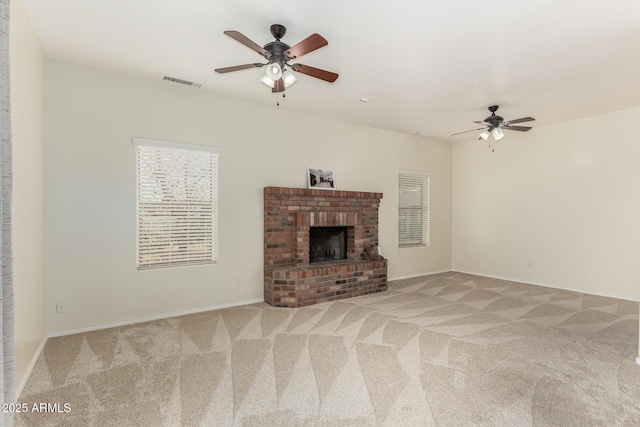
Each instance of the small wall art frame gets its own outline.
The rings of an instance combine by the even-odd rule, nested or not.
[[[327,168],[307,167],[307,183],[309,189],[332,190],[336,190],[335,175],[334,170]]]

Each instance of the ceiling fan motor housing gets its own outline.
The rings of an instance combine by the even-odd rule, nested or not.
[[[495,128],[500,126],[500,124],[504,121],[503,117],[499,116],[494,113],[498,110],[499,106],[495,105],[493,106],[488,107],[489,110],[492,114],[484,120],[484,122],[490,124],[490,128],[489,131],[490,131]]]
[[[269,59],[269,63],[278,63],[282,69],[284,66],[286,61],[286,57],[285,52],[289,50],[290,46],[280,41],[274,41],[266,44],[263,48],[272,54]]]

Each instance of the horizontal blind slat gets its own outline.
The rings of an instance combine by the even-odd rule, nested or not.
[[[215,244],[217,233],[217,171],[218,155],[214,152],[151,146],[153,145],[137,145],[137,193],[138,197],[137,244],[137,257],[138,269],[197,264],[216,261]]]
[[[398,227],[399,246],[429,245],[429,202],[430,178],[427,173],[415,172],[399,172],[398,177]]]

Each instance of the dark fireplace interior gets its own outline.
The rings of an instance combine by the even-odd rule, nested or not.
[[[346,259],[347,257],[347,227],[337,227],[311,227],[309,234],[309,263]]]

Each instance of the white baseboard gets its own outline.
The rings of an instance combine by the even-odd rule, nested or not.
[[[27,382],[30,377],[35,366],[42,352],[47,341],[47,337],[44,337],[41,341],[36,351],[29,364],[24,376],[17,385],[15,391],[15,402],[18,402],[21,394]]]
[[[446,270],[435,271],[420,273],[412,275],[402,276],[392,278],[388,278],[388,282],[393,281],[407,279],[424,276],[438,274],[452,272],[452,270]]]
[[[523,279],[517,279],[505,277],[491,275],[483,273],[479,273],[454,269],[452,271],[454,272],[485,277],[509,281],[532,285],[555,289],[568,291],[603,297],[626,300],[629,301],[639,302],[639,300],[624,298],[617,295],[608,294],[604,293],[595,293],[591,291],[588,292],[584,290],[578,289],[569,288],[553,285],[522,280]]]
[[[48,335],[49,338],[69,335],[122,326],[130,325],[145,322],[192,314],[228,308],[258,303],[265,301],[262,299],[256,299],[254,300],[249,300],[232,303],[230,303],[184,311],[136,319],[132,320],[99,325],[76,329],[50,333]]]

